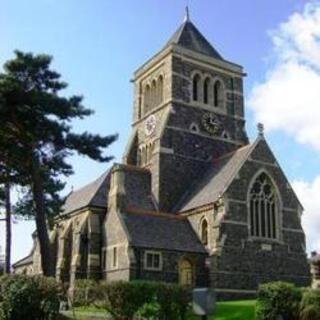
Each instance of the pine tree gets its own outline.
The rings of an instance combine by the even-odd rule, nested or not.
[[[0,129],[0,170],[9,168],[16,178],[16,183],[27,186],[31,191],[37,233],[39,241],[43,273],[47,276],[54,275],[47,225],[46,196],[46,185],[49,180],[52,186],[58,186],[61,175],[69,175],[73,173],[72,167],[67,161],[67,157],[75,153],[87,156],[92,159],[101,162],[111,161],[112,157],[104,155],[104,150],[117,139],[117,135],[101,136],[86,132],[79,134],[72,131],[71,121],[75,119],[83,119],[94,112],[82,104],[82,96],[65,97],[60,92],[68,86],[65,82],[61,81],[61,75],[49,68],[53,57],[43,54],[36,55],[15,50],[15,58],[7,61],[4,66],[4,71],[0,76],[0,118],[2,122]]]

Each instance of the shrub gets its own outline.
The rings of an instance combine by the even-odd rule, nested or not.
[[[103,289],[101,290],[102,294],[103,308],[110,312],[113,317],[118,320],[127,319],[132,319],[134,315],[137,311],[143,304],[151,301],[152,297],[152,291],[151,287],[145,282],[131,282],[117,281],[106,285],[102,285]]]
[[[258,294],[256,309],[256,320],[276,320],[280,318],[284,320],[291,320],[298,319],[299,309],[299,305],[301,298],[301,291],[292,284],[283,282],[271,282],[273,283],[264,284],[259,287]]]
[[[109,312],[115,320],[133,319],[134,315],[141,316],[148,319],[184,320],[186,313],[189,300],[188,292],[183,288],[177,285],[155,282],[139,281],[127,282],[119,281],[108,284],[100,285],[100,293],[99,298],[100,302],[99,306]]]
[[[305,320],[315,320],[320,319],[320,290],[318,289],[319,290],[306,289],[303,293],[301,302],[300,306],[301,310],[300,315],[300,319]]]
[[[155,301],[149,303],[145,303],[136,313],[136,314],[138,317],[139,318],[150,320],[157,320],[160,318],[161,314],[161,307],[159,303]]]
[[[191,297],[186,289],[180,286],[175,284],[159,283],[157,289],[156,298],[160,306],[160,318],[171,320],[177,320],[181,319],[181,320],[185,319],[188,305],[188,303],[191,299]]]
[[[76,280],[72,300],[73,306],[77,307],[80,306],[88,306],[93,303],[97,300],[97,288],[98,284],[97,282],[93,280],[82,279],[80,280]]]
[[[309,305],[302,309],[300,315],[300,320],[319,320],[320,318],[320,307],[315,305]]]
[[[4,276],[0,278],[1,311],[0,318],[2,320],[53,320],[57,318],[59,311],[59,302],[60,292],[59,287],[55,280],[42,277],[30,277],[23,275],[14,275],[10,276]]]

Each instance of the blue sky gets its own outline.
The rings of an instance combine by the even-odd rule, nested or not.
[[[186,0],[121,0],[115,1],[103,0],[2,0],[0,15],[0,65],[13,56],[13,49],[53,55],[54,59],[53,66],[69,84],[66,94],[82,94],[86,105],[95,110],[95,114],[87,120],[73,123],[76,131],[86,130],[102,134],[119,133],[119,140],[107,151],[120,161],[130,130],[133,88],[130,79],[135,69],[160,49],[182,22]],[[290,49],[290,44],[300,32],[308,45],[310,36],[314,36],[316,44],[319,40],[318,15],[319,3],[315,1],[285,0],[254,1],[250,0],[234,1],[189,0],[191,19],[204,35],[226,59],[243,65],[248,75],[245,81],[245,92],[247,99],[247,128],[251,141],[256,135],[255,121],[265,122],[267,132],[266,136],[275,154],[306,208],[305,216],[311,217],[304,223],[308,233],[308,250],[320,248],[320,229],[315,229],[314,220],[320,220],[317,210],[320,206],[317,193],[320,188],[320,148],[316,142],[319,132],[312,121],[317,95],[310,102],[313,108],[303,105],[299,114],[295,112],[299,106],[295,105],[295,101],[303,101],[304,91],[298,93],[303,97],[291,99],[289,105],[286,100],[291,91],[287,84],[289,75],[302,87],[305,80],[285,68],[288,57],[282,58]],[[77,156],[71,159],[76,174],[68,179],[66,193],[73,187],[78,188],[98,176],[109,165],[99,164]],[[20,222],[14,225],[13,259],[20,258],[30,250],[33,224],[29,222]],[[305,53],[303,44],[299,43],[298,66],[308,66],[315,75],[308,83],[316,87],[319,68],[311,59],[320,52],[319,48],[312,46]],[[305,137],[304,132],[310,132],[299,126],[299,119],[316,128]],[[4,243],[3,229],[0,225],[0,245]],[[285,86],[286,90],[274,90],[276,83],[278,88]],[[296,15],[301,18],[300,24],[293,19]],[[314,22],[314,28],[310,30],[310,20]],[[266,103],[275,99],[277,103],[270,104]],[[289,37],[288,43],[282,43]],[[288,105],[289,110],[281,106]]]

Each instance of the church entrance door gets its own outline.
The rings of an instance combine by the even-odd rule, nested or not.
[[[179,284],[185,286],[192,286],[194,281],[193,272],[193,267],[191,262],[187,259],[182,259],[179,263]]]

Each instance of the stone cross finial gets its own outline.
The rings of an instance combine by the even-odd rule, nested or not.
[[[263,136],[264,134],[264,127],[263,123],[258,123],[257,126],[259,136]]]
[[[185,8],[185,15],[184,22],[186,22],[190,21],[190,17],[189,8],[188,4]]]

